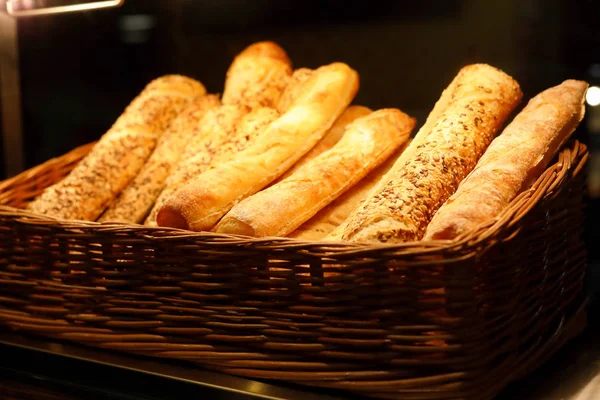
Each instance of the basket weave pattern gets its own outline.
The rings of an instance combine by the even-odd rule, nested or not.
[[[418,242],[392,246],[310,242],[281,238],[258,239],[133,225],[54,220],[21,209],[44,188],[64,177],[91,148],[90,144],[0,183],[0,323],[16,330],[115,350],[196,362],[204,366],[239,375],[341,389],[381,398],[422,399],[491,399],[504,385],[533,369],[568,340],[569,322],[584,303],[582,284],[586,257],[582,236],[584,178],[583,167],[589,155],[584,145],[571,141],[531,189],[521,194],[500,218],[453,242]]]

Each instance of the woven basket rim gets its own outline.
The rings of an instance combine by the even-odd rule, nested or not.
[[[335,241],[310,241],[287,237],[253,237],[204,231],[196,232],[171,227],[152,227],[132,223],[65,220],[5,205],[0,205],[0,215],[15,218],[30,224],[45,225],[67,229],[91,230],[95,232],[112,233],[124,232],[141,234],[145,239],[165,241],[188,239],[210,242],[214,244],[233,245],[256,247],[277,245],[288,248],[293,247],[326,249],[335,252],[366,256],[368,252],[374,251],[399,252],[423,255],[441,252],[448,253],[462,253],[466,250],[488,248],[498,241],[508,240],[519,232],[518,222],[539,202],[553,196],[566,181],[570,171],[572,176],[578,175],[589,156],[586,145],[576,140],[572,140],[565,144],[551,165],[545,170],[530,188],[520,193],[500,215],[482,224],[477,228],[452,240],[423,240],[397,244],[377,243],[359,243]],[[48,165],[69,158],[81,158],[93,147],[95,141],[84,145],[80,146],[61,156],[53,158],[0,183],[0,193],[4,191],[26,176],[35,176]]]

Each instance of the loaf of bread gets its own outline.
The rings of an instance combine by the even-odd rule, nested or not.
[[[335,122],[318,143],[306,154],[280,177],[276,182],[280,181],[287,178],[304,165],[324,152],[330,149],[341,139],[345,132],[348,125],[359,118],[367,115],[373,112],[369,108],[357,105],[352,105],[347,108]]]
[[[383,176],[371,187],[366,189],[366,193],[358,203],[343,220],[343,221],[321,239],[328,241],[342,241],[343,236],[348,225],[352,222],[353,214],[359,210],[365,203],[381,192],[387,183],[391,181],[392,177],[398,174],[400,169],[413,157],[416,150],[421,147],[424,142],[426,142],[427,134],[430,133],[441,115],[451,101],[458,82],[462,79],[459,73],[452,81],[442,92],[440,98],[434,105],[425,122],[413,140],[407,142],[407,146],[401,151],[398,157]],[[309,235],[314,235],[309,232]]]
[[[367,196],[379,181],[387,174],[411,141],[409,139],[393,154],[382,164],[321,210],[313,217],[287,236],[293,238],[304,240],[319,240],[323,239],[329,235],[328,240],[340,240],[342,232],[337,229],[348,217],[351,213]]]
[[[250,111],[249,107],[242,105],[226,105],[213,110],[209,111],[200,124],[199,132],[194,141],[187,147],[182,160],[173,173],[167,179],[166,184],[145,222],[146,226],[157,226],[156,219],[157,213],[168,198],[187,184],[191,180],[209,168],[212,162],[227,160],[248,146],[264,130],[265,126],[279,116],[274,109],[267,107],[260,107]]]
[[[30,210],[58,218],[78,220],[96,220],[115,197],[138,173],[152,152],[158,140],[178,114],[182,112],[192,101],[206,93],[204,86],[191,78],[175,75],[159,77],[149,84],[131,103],[110,129],[101,138],[91,151],[70,173],[66,178],[54,185],[49,187],[28,206]]]
[[[350,103],[358,90],[358,74],[344,63],[334,63],[320,68],[302,85],[301,94],[285,113],[267,127],[261,138],[228,162],[217,165],[197,177],[168,199],[159,212],[157,218],[159,226],[167,226],[190,229],[195,231],[208,230],[238,202],[260,190],[280,176],[313,147],[323,136]]]
[[[500,214],[519,193],[531,186],[544,170],[583,118],[585,111],[584,101],[588,84],[582,81],[568,80],[535,96],[496,139],[490,145],[471,173],[461,182],[457,190],[436,213],[427,229],[424,239],[453,239],[462,234],[470,231]]]
[[[279,113],[284,113],[297,98],[300,94],[300,89],[305,81],[312,75],[313,71],[307,68],[300,68],[293,71],[292,75],[289,80],[277,102],[276,103],[276,108]]]
[[[358,242],[383,242],[396,243],[418,240],[422,237],[434,213],[455,191],[460,181],[470,172],[508,116],[521,99],[522,94],[517,82],[503,72],[485,64],[475,64],[463,68],[434,110],[435,121],[430,118],[398,161],[404,164],[392,167],[393,172],[386,177],[388,181],[378,186],[377,190],[344,222],[343,240]]]
[[[216,226],[216,232],[260,237],[269,236],[286,236],[312,217],[320,210],[382,163],[401,145],[407,140],[415,124],[415,120],[397,109],[382,109],[357,119],[348,126],[343,136],[335,146],[308,162],[287,178],[276,184],[245,199],[233,207]]]
[[[289,80],[292,73],[291,63],[285,51],[273,42],[266,41],[253,44],[236,56],[227,73],[225,86],[222,98],[222,104],[243,104],[252,108],[259,107],[269,107],[274,108]]]
[[[221,104],[218,95],[207,95],[201,97],[185,109],[172,123],[167,130],[160,138],[150,157],[136,177],[126,186],[98,220],[100,222],[114,221],[119,222],[141,223],[148,214],[165,185],[165,181],[178,162],[186,146],[193,137],[198,133],[200,121],[210,109],[216,108]]]

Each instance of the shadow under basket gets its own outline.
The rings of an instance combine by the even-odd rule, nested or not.
[[[586,256],[583,236],[586,147],[577,141],[569,142],[532,188],[518,196],[499,218],[452,242],[416,242],[397,245],[309,242],[283,238],[254,238],[132,225],[58,220],[23,210],[29,200],[65,176],[92,147],[87,145],[0,183],[0,323],[18,331],[119,351],[194,362],[205,367],[251,378],[279,380],[315,387],[328,387],[380,398],[417,399],[491,399],[508,383],[530,372],[581,330],[586,300],[583,290]]]

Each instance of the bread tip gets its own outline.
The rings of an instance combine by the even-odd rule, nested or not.
[[[579,87],[586,87],[586,89],[589,85],[589,83],[585,81],[581,80],[573,79],[567,79],[562,83],[565,84],[571,85]]]
[[[422,240],[451,240],[457,237],[460,233],[455,226],[447,226],[443,228],[436,231],[431,232],[427,231],[426,232]]]
[[[216,233],[241,235],[255,237],[256,235],[255,229],[250,225],[236,218],[232,217],[224,217],[217,225],[215,229]]]
[[[178,212],[169,208],[168,206],[163,206],[159,211],[156,218],[157,225],[160,227],[169,227],[189,230],[189,225],[185,218]]]
[[[274,41],[262,41],[251,44],[239,54],[244,56],[249,55],[254,55],[261,56],[278,60],[291,65],[291,62],[288,55],[285,50]]]

